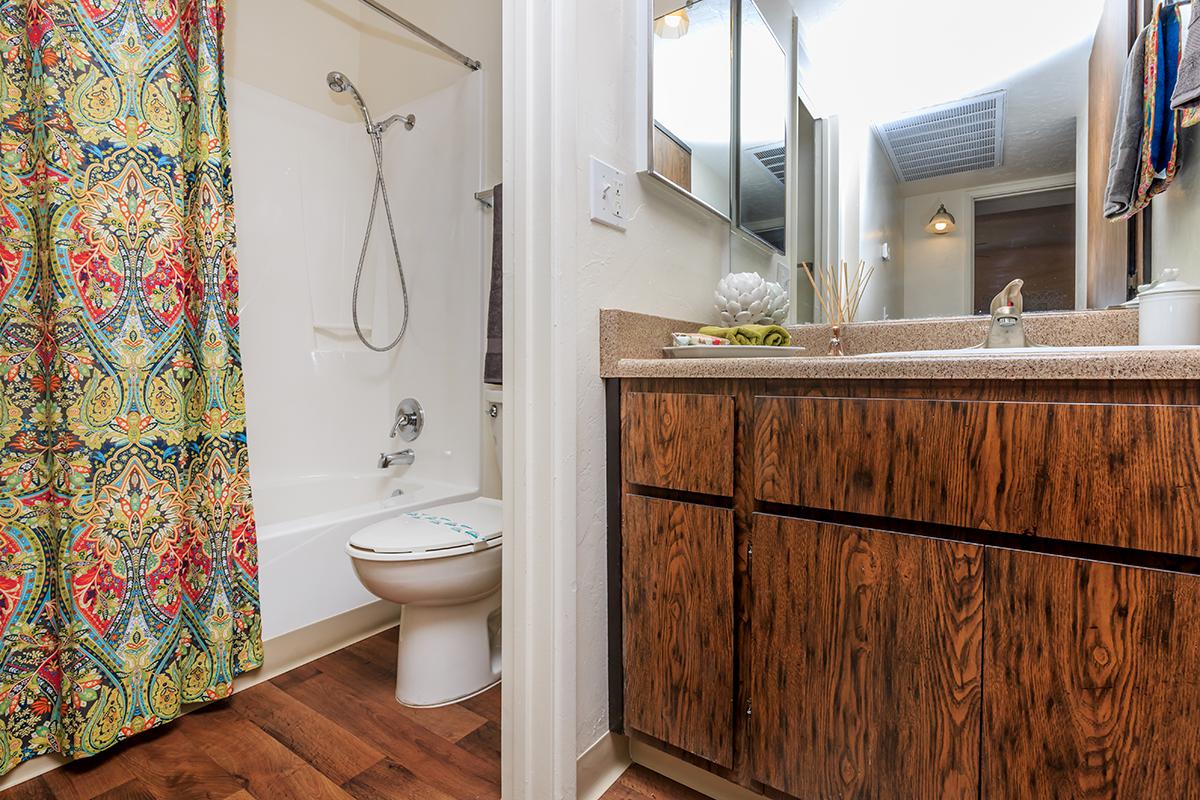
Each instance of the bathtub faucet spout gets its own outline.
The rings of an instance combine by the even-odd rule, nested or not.
[[[386,469],[395,465],[412,465],[415,460],[415,452],[411,449],[406,449],[393,453],[381,453],[378,460],[377,466],[381,469]]]

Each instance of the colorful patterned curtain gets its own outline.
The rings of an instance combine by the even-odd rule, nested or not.
[[[239,352],[232,192],[223,80],[223,0],[0,0],[0,158],[3,164],[0,246],[0,524],[0,772],[43,752],[83,757],[178,716],[182,704],[228,696],[235,676],[262,664],[255,535],[248,482],[242,373]]]

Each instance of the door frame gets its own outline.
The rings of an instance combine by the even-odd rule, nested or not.
[[[576,614],[574,586],[576,570],[576,370],[575,275],[576,141],[575,82],[577,71],[575,4],[552,0],[503,0],[504,342],[505,424],[503,434],[504,540],[503,569],[502,796],[507,800],[573,800],[576,792]]]

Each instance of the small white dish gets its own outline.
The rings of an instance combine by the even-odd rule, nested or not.
[[[798,357],[806,353],[806,348],[793,346],[715,345],[694,345],[690,346],[670,346],[662,348],[667,358],[775,358]]]

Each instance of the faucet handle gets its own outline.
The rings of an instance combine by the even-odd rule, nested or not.
[[[1013,315],[1020,316],[1023,312],[1023,297],[1021,291],[1024,283],[1022,279],[1014,279],[991,301],[990,311],[994,317],[1000,309],[1011,308]]]
[[[394,423],[389,438],[395,438],[398,434],[405,442],[412,442],[420,436],[424,423],[424,413],[421,405],[415,398],[406,398],[400,402],[396,410]]]

